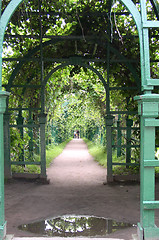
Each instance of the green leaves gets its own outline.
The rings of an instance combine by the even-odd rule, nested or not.
[[[76,62],[74,66],[71,65],[64,68],[60,68],[49,79],[46,85],[40,90],[40,86],[43,81],[53,69],[71,58],[80,57],[81,64],[84,62],[95,69],[102,75],[106,82],[109,80],[111,110],[132,110],[136,109],[136,105],[133,100],[133,96],[139,93],[140,89],[140,81],[139,44],[138,33],[133,19],[126,9],[124,5],[117,1],[110,6],[111,1],[101,0],[65,0],[54,0],[42,1],[40,6],[38,0],[30,0],[22,3],[16,11],[7,27],[4,45],[4,57],[18,58],[16,61],[7,61],[3,62],[3,84],[10,84],[8,88],[11,92],[9,103],[9,107],[40,108],[44,103],[42,94],[43,88],[45,93],[45,110],[48,115],[48,123],[52,122],[56,128],[57,142],[63,141],[68,135],[71,136],[74,129],[79,129],[90,138],[99,134],[100,130],[104,125],[104,118],[106,114],[106,95],[105,90],[101,81],[97,75],[89,69],[82,67]],[[150,53],[152,62],[151,67],[152,77],[158,78],[158,39],[157,41],[158,31],[155,29],[150,29]],[[153,11],[152,6],[148,4],[148,11],[149,19],[152,19],[152,15]],[[2,12],[9,2],[8,0],[2,1]],[[33,111],[36,122],[39,111]],[[133,2],[138,9],[138,0]],[[23,112],[27,120],[29,115]],[[16,117],[12,115],[13,123]],[[22,87],[14,87],[11,85],[17,85]],[[108,67],[108,56],[110,63]],[[117,87],[121,89],[112,90]],[[129,104],[126,103],[129,97]]]

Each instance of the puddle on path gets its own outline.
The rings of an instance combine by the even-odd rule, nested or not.
[[[84,236],[88,237],[101,236],[107,236],[111,233],[115,232],[115,231],[134,226],[136,226],[131,224],[122,222],[117,222],[113,220],[104,218],[100,218],[92,216],[69,216],[65,215],[67,216],[63,216],[38,222],[27,224],[22,225],[18,227],[21,230],[26,231],[37,234],[41,236],[67,237]]]

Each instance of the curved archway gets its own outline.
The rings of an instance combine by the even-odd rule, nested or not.
[[[140,80],[135,68],[134,67],[129,61],[127,61],[126,57],[123,56],[118,50],[111,46],[110,47],[110,51],[115,54],[115,55],[121,59],[121,61],[124,60],[124,63],[128,68],[132,74],[135,80],[138,87],[139,88],[141,87],[140,82]],[[20,61],[16,66],[12,73],[10,77],[7,85],[5,85],[7,91],[10,91],[10,89],[12,86],[14,79],[18,73],[25,62],[26,61]],[[37,46],[33,49],[28,52],[24,57],[27,58],[27,57],[29,58],[38,51],[40,50],[40,46],[41,45]],[[42,44],[43,48],[53,43],[55,44],[56,43],[64,40],[50,40],[43,43]],[[84,63],[86,59],[87,62],[87,58],[85,59],[85,57],[82,57],[82,60]],[[77,58],[81,58],[81,56],[77,56]],[[68,60],[66,59],[65,59],[64,62]]]
[[[3,48],[3,41],[6,27],[10,19],[15,11],[18,7],[24,0],[11,0],[11,1],[7,6],[2,15],[0,19],[0,55],[1,57],[2,56]],[[141,26],[141,17],[139,13],[139,12],[136,7],[132,1],[133,0],[120,0],[126,7],[132,15],[137,27],[140,41],[140,46],[142,50],[142,43]],[[2,58],[0,57],[0,72],[2,75]],[[142,63],[143,55],[143,51],[141,51],[141,65]],[[2,81],[0,76],[0,86],[2,86]]]
[[[10,2],[2,15],[0,23],[0,28],[2,36],[4,36],[5,29],[10,19],[14,12],[17,8],[24,0],[11,0],[11,2]],[[140,35],[141,25],[141,17],[139,13],[139,12],[134,4],[131,0],[120,0],[126,7],[132,15],[133,17],[139,32]]]
[[[141,68],[142,88],[145,94],[142,96],[138,97],[139,107],[139,112],[141,116],[141,138],[142,142],[141,147],[142,172],[141,181],[142,186],[141,197],[141,225],[139,225],[140,239],[151,239],[159,236],[159,228],[156,228],[154,221],[154,209],[158,208],[158,202],[154,201],[154,190],[151,188],[154,188],[154,167],[159,165],[154,159],[155,133],[155,128],[159,123],[154,119],[158,117],[159,96],[151,94],[151,90],[153,90],[153,86],[159,82],[155,83],[150,77],[149,49],[148,34],[148,29],[155,26],[159,28],[159,22],[154,25],[151,21],[147,21],[146,14],[145,1],[140,1],[141,7],[141,15],[134,4],[132,0],[121,0],[132,15],[137,27],[140,40],[140,54]],[[4,11],[1,17],[0,22],[0,86],[2,85],[1,81],[2,65],[2,48],[5,30],[6,27],[9,20],[16,9],[23,0],[11,0],[7,7]],[[1,164],[0,169],[2,169],[0,176],[2,181],[0,181],[2,185],[0,195],[1,199],[0,220],[0,237],[3,239],[5,232],[4,209],[3,169],[3,150],[0,157],[1,159]],[[4,99],[1,92],[0,98],[1,114],[1,118],[0,133],[1,141],[3,138],[3,113],[5,109]],[[3,149],[3,142],[2,140],[0,148]],[[153,190],[149,194],[148,192],[149,188]],[[153,105],[153,112],[150,107]],[[149,178],[149,182],[145,180]],[[149,152],[146,151],[150,148]]]
[[[65,59],[65,62],[60,64],[50,71],[44,79],[42,83],[41,88],[44,88],[47,83],[47,82],[52,75],[57,71],[60,69],[70,65],[74,66],[77,65],[88,69],[95,73],[98,76],[102,83],[105,89],[107,99],[106,109],[106,113],[110,112],[109,111],[109,97],[107,97],[108,94],[109,96],[109,87],[106,80],[104,78],[101,73],[92,66],[88,64],[85,63],[85,58],[80,57],[76,56],[78,57],[71,57],[67,59]],[[136,80],[139,79],[139,78],[136,72],[132,71],[132,74],[134,77],[139,88],[140,84],[139,81]],[[7,90],[10,90],[11,86],[12,88],[11,80],[7,86]],[[26,91],[27,87],[27,86],[23,88],[23,94]],[[117,52],[113,49],[112,51],[116,53]],[[29,82],[33,79],[31,78],[30,77]],[[19,70],[19,63],[17,69]],[[20,66],[21,68],[21,63]],[[133,70],[133,65],[132,68]],[[44,105],[43,108],[44,110]],[[16,69],[15,70],[16,72]]]
[[[42,85],[46,85],[46,84],[48,80],[52,75],[54,73],[58,70],[67,66],[72,65],[79,65],[79,66],[87,68],[94,72],[99,78],[102,82],[105,89],[106,91],[107,89],[107,85],[105,80],[101,74],[96,69],[89,65],[81,62],[74,63],[74,59],[72,59],[72,61],[67,62],[69,63],[64,63],[56,67],[48,73],[48,74],[45,78],[43,83],[45,83]]]

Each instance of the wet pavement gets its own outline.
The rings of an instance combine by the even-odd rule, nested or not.
[[[101,237],[106,237],[113,232],[114,232],[125,229],[125,228],[134,227],[136,228],[136,225],[130,224],[131,223],[119,222],[111,219],[101,218],[93,216],[87,216],[65,215],[59,217],[36,222],[33,223],[20,225],[18,228],[23,231],[25,231],[47,237],[72,237],[96,237],[94,238]]]
[[[55,238],[51,237],[52,238],[48,237],[50,238],[46,237],[48,238],[42,237],[13,237],[13,235],[7,235],[7,236],[6,240],[75,240],[73,239],[80,240],[90,240],[90,238],[69,238],[53,237]],[[91,238],[91,240],[123,240],[125,239],[113,238]],[[137,236],[135,235],[133,235],[131,240],[137,240]]]
[[[19,225],[25,225],[34,223],[48,219],[54,219],[66,215],[95,216],[121,223],[128,223],[133,225],[137,223],[139,218],[139,185],[124,185],[124,183],[112,185],[102,185],[106,178],[106,170],[100,166],[93,159],[88,152],[86,144],[80,139],[76,139],[68,143],[62,154],[61,154],[55,159],[47,170],[47,174],[51,184],[44,185],[33,181],[15,180],[5,185],[5,197],[7,228],[7,234],[14,234],[14,240],[32,240],[37,239],[42,240],[38,237],[44,237],[41,239],[59,239],[58,236],[48,236],[46,237],[42,234],[33,233],[19,229]],[[136,227],[127,227],[98,238],[103,239],[121,239],[128,240],[132,239],[132,235],[137,233]],[[88,236],[80,236],[80,238],[87,239]],[[73,237],[70,239],[78,239],[79,236]],[[92,235],[91,240],[95,237]],[[98,239],[97,235],[94,239]]]

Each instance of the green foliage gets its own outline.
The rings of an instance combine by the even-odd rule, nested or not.
[[[71,139],[72,138],[68,139],[64,142],[60,144],[55,146],[56,145],[50,145],[48,149],[46,151],[46,167],[48,168],[53,160],[59,155],[61,154],[66,145]],[[21,173],[27,172],[32,173],[39,173],[40,175],[40,167],[36,165],[26,165],[25,167],[21,166],[18,166],[12,165],[12,172]],[[34,155],[34,158],[36,161],[40,161],[40,156],[38,155]]]
[[[84,140],[88,147],[89,152],[93,157],[95,161],[96,161],[102,166],[106,168],[107,166],[107,155],[105,146],[99,145],[101,144],[96,144],[92,142],[85,138]]]
[[[139,166],[131,167],[131,166],[127,168],[124,166],[115,166],[113,169],[113,173],[116,175],[129,175],[133,174],[131,175],[135,174],[139,174]],[[119,161],[120,163],[120,160]]]
[[[20,161],[24,152],[26,152],[29,146],[28,147],[28,143],[30,139],[30,138],[27,132],[24,131],[23,137],[22,138],[21,131],[17,128],[11,128],[10,132],[11,140],[10,138],[11,142],[10,148],[11,154],[11,161],[15,161],[19,160]],[[28,158],[28,156],[25,157]]]
[[[46,167],[48,168],[53,160],[55,158],[62,153],[63,150],[67,144],[71,139],[70,137],[69,139],[68,139],[64,142],[60,144],[55,146],[53,145],[49,146],[49,148],[50,149],[46,150]]]
[[[106,168],[107,166],[107,155],[106,148],[100,144],[95,144],[94,142],[87,140],[89,139],[84,139],[84,140],[88,147],[89,151],[89,152],[93,157],[95,161],[96,161],[102,166]],[[113,174],[116,175],[124,175],[135,174],[139,174],[139,166],[131,167],[122,166],[116,165],[117,166],[113,166]],[[125,157],[123,154],[121,157],[117,157],[117,152],[115,151],[113,151],[112,156],[112,161],[118,163],[125,163]]]
[[[45,95],[45,111],[47,115],[46,137],[47,147],[50,144],[58,145],[67,139],[73,136],[73,131],[79,129],[82,137],[86,137],[95,143],[100,150],[99,152],[94,149],[100,155],[104,147],[99,148],[100,144],[105,146],[105,128],[106,104],[108,104],[107,94],[99,76],[90,70],[75,63],[75,66],[70,65],[64,68],[59,67],[60,63],[65,63],[66,59],[77,56],[86,60],[88,65],[98,71],[106,81],[109,80],[110,90],[110,110],[115,111],[137,111],[137,105],[133,97],[140,93],[140,83],[139,44],[138,33],[133,19],[131,15],[127,13],[124,5],[117,1],[113,1],[111,6],[109,1],[103,0],[91,1],[83,0],[79,1],[73,0],[55,0],[41,1],[40,6],[38,1],[32,0],[28,1],[24,1],[13,15],[7,27],[4,45],[3,57],[24,58],[24,62],[17,58],[17,61],[3,61],[3,82],[5,88],[11,92],[9,100],[9,108],[28,108],[33,110],[27,111],[22,111],[22,116],[26,125],[31,119],[35,125],[39,123],[38,117],[41,108],[44,103],[44,99],[43,92]],[[23,129],[23,134],[20,129],[11,128],[11,158],[15,161],[19,161],[24,153],[25,161],[31,159],[35,162],[39,149],[39,129],[32,128],[32,134],[27,128]],[[150,29],[150,51],[151,59],[156,60],[151,63],[152,78],[158,78],[158,42],[156,36],[158,36],[158,30],[154,29]],[[16,124],[18,112],[11,111],[11,119],[10,124]],[[153,9],[150,4],[148,14],[148,19],[152,19]],[[107,68],[108,46],[110,50],[110,65],[108,70]],[[46,80],[48,73],[50,77],[45,86],[40,87],[42,80]],[[8,0],[2,1],[2,12],[9,2]],[[127,116],[122,115],[121,121],[123,127]],[[137,127],[139,123],[138,117],[132,117],[136,125]],[[139,154],[135,151],[132,156],[137,159]],[[126,87],[126,89],[121,89],[113,90],[114,87]],[[138,138],[139,132],[136,131],[132,136]],[[56,68],[60,68],[51,75],[50,72]],[[13,87],[12,84],[16,86],[24,84],[24,87]],[[133,2],[138,8],[138,1]],[[39,36],[44,36],[41,40]],[[119,118],[116,114],[115,119]],[[41,64],[41,58],[44,60]],[[93,58],[93,62],[89,60]]]
[[[113,167],[113,173],[116,175],[126,175],[135,174],[139,174],[139,171],[140,167],[138,166],[130,166],[128,167],[124,166],[116,165],[114,166]],[[126,162],[125,157],[126,156],[122,155],[119,157],[117,157],[117,152],[115,151],[113,151],[112,156],[113,162],[120,163],[124,163]]]

